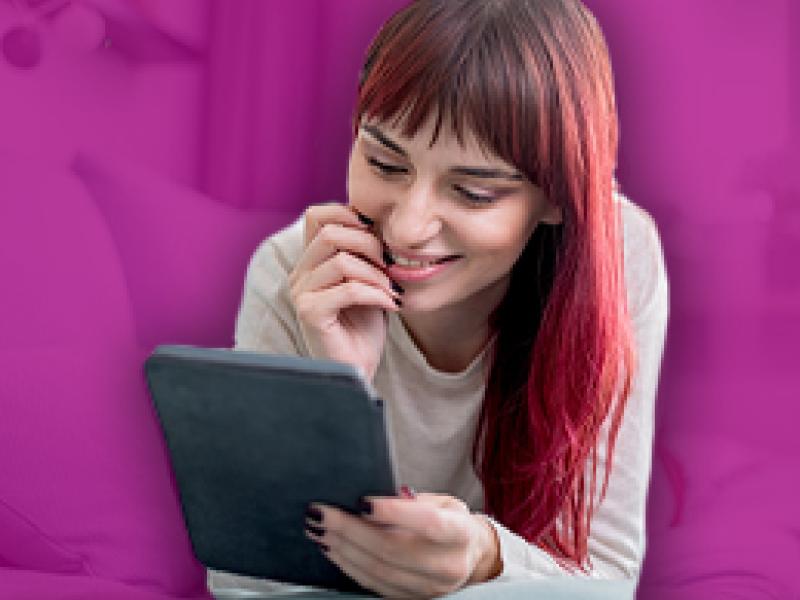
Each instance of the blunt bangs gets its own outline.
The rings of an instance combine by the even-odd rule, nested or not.
[[[434,3],[437,7],[425,22],[401,12],[389,21],[373,42],[359,80],[359,91],[352,129],[355,136],[362,119],[373,119],[399,127],[406,137],[413,137],[432,115],[435,123],[430,146],[436,144],[442,125],[447,124],[463,147],[466,131],[472,133],[484,154],[496,156],[519,169],[530,181],[537,183],[544,166],[541,154],[546,158],[549,146],[544,89],[548,89],[541,69],[535,59],[543,50],[532,47],[537,41],[525,37],[519,23],[514,23],[513,12],[492,11],[491,2],[481,3],[448,0]],[[533,135],[536,140],[521,140],[522,135]]]

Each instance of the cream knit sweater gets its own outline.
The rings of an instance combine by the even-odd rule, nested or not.
[[[619,433],[606,497],[596,510],[591,525],[589,549],[593,567],[588,577],[608,579],[623,578],[638,579],[645,549],[645,507],[651,468],[655,400],[668,316],[668,284],[660,240],[652,218],[621,194],[617,196],[623,207],[625,279],[635,334],[638,369]],[[445,373],[431,367],[410,336],[398,314],[390,313],[386,347],[372,385],[384,400],[399,481],[421,491],[448,493],[465,501],[474,512],[483,511],[483,491],[470,463],[471,447],[484,390],[482,367],[487,353],[486,349],[461,373]],[[248,267],[235,334],[235,348],[293,355],[309,355],[287,294],[287,276],[303,251],[303,218],[263,241],[256,250]],[[561,576],[568,576],[548,554],[490,518],[498,533],[504,567],[499,580]],[[210,571],[211,590],[236,588],[270,590],[280,586],[270,582]],[[601,467],[606,459],[601,445]]]

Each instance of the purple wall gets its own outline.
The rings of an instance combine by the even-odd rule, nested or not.
[[[404,2],[364,0],[299,0],[289,3],[248,0],[92,0],[59,2],[0,1],[0,184],[0,261],[4,281],[0,307],[0,352],[101,339],[109,324],[124,321],[131,347],[144,354],[157,343],[178,342],[229,345],[246,257],[256,241],[293,217],[308,203],[344,198],[352,103],[361,56],[380,23]],[[626,194],[653,214],[661,232],[671,284],[672,306],[658,405],[658,437],[651,495],[649,552],[640,597],[662,598],[681,581],[683,597],[709,597],[737,581],[766,579],[763,590],[794,590],[792,565],[800,564],[799,520],[785,500],[799,494],[800,437],[794,432],[800,415],[800,372],[796,350],[800,331],[800,5],[793,0],[637,2],[633,0],[586,0],[606,32],[615,72],[621,123],[620,181]],[[60,289],[50,286],[48,257],[62,255],[72,242],[60,233],[75,231],[85,245],[90,225],[99,245],[80,249],[80,280],[66,270]],[[48,298],[71,281],[85,281],[86,298],[71,289],[56,318]],[[0,411],[14,404],[13,387],[0,375]],[[188,315],[177,302],[201,296],[204,304]],[[23,502],[22,484],[5,484],[0,491]],[[113,287],[115,296],[89,311],[86,304]],[[770,547],[776,552],[768,565],[759,558]]]

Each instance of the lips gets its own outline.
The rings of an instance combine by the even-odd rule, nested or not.
[[[396,264],[410,268],[422,268],[426,266],[441,264],[460,258],[460,255],[450,255],[438,258],[426,257],[416,257],[407,259],[404,257],[398,256],[396,257],[392,255],[390,251],[384,249],[383,254],[383,259],[387,265],[392,265]]]
[[[460,255],[451,255],[442,258],[435,261],[434,264],[440,264],[454,260],[460,258]]]
[[[424,282],[452,269],[454,264],[458,264],[459,256],[451,256],[440,259],[435,263],[431,263],[421,266],[409,266],[394,262],[387,262],[386,273],[392,280],[398,282],[404,286],[408,283]]]

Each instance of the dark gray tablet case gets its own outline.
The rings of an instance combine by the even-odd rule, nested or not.
[[[395,478],[381,401],[370,390],[353,367],[336,362],[225,349],[161,345],[145,360],[145,375],[170,454],[186,524],[196,556],[206,567],[238,574],[349,591],[365,591],[343,573],[304,535],[305,509],[310,501],[319,501],[355,513],[358,500],[362,495],[396,495]]]

